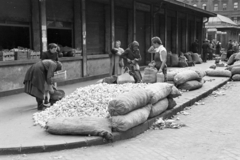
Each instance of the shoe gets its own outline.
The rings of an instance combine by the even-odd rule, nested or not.
[[[49,108],[43,104],[40,105],[39,104],[37,109],[40,111],[43,111],[47,108]]]
[[[45,97],[44,102],[44,104],[48,104],[49,102],[47,97]]]

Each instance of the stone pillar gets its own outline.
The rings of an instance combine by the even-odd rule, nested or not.
[[[82,54],[83,58],[82,65],[82,70],[83,68],[82,73],[83,77],[84,77],[88,76],[87,69],[87,53],[86,38],[86,33],[87,35],[86,28],[86,0],[82,0],[81,2],[82,16]]]

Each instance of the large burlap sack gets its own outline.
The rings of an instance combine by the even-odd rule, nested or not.
[[[182,67],[188,67],[188,64],[184,55],[183,58],[181,55],[179,58],[179,65],[177,66]]]
[[[127,72],[123,74],[119,76],[118,75],[117,84],[131,83],[135,83],[135,81],[133,77],[134,76],[132,76]]]
[[[167,107],[168,110],[172,109],[177,105],[176,101],[172,98],[168,97],[168,109]]]
[[[232,75],[239,74],[240,74],[240,67],[233,67],[231,71]]]
[[[236,74],[232,76],[232,80],[235,81],[240,81],[240,74]]]
[[[175,76],[178,72],[176,71],[170,71],[172,72],[168,72],[167,75],[167,80],[169,81],[173,81]]]
[[[171,57],[171,66],[174,67],[178,67],[179,63],[179,58],[177,54],[172,54]]]
[[[111,117],[112,125],[114,131],[126,131],[145,122],[148,118],[151,110],[151,105],[148,105],[144,107],[133,111],[125,115],[123,115],[115,116]]]
[[[192,53],[190,52],[185,53],[184,55],[187,59],[189,62],[193,62],[192,55],[191,57]]]
[[[154,104],[161,100],[165,98],[171,93],[173,85],[172,84],[164,83],[154,83],[156,84],[152,84],[146,87],[146,90],[150,91],[152,95],[151,99],[150,103],[151,101],[151,104]]]
[[[172,90],[168,97],[173,98],[174,98],[178,97],[182,95],[180,91],[174,86],[173,85]]]
[[[121,95],[120,95],[114,99],[111,100],[108,105],[108,110],[111,116],[124,115],[134,110],[145,106],[151,102],[151,99],[153,94],[149,90],[145,89],[135,89],[131,91],[130,92],[124,93]]]
[[[195,70],[195,71],[200,77],[201,78],[205,77],[206,75],[206,71],[200,70]]]
[[[142,80],[143,83],[155,83],[157,79],[157,75],[156,77],[157,73],[157,69],[152,67],[146,67],[144,70],[144,72]]]
[[[112,75],[114,76],[104,78],[102,81],[102,83],[112,84],[116,84],[117,82],[118,77],[116,75]]]
[[[203,85],[203,83],[195,80],[193,80],[191,81],[185,82],[185,83],[178,86],[179,89],[184,90],[188,90],[189,91],[198,89],[202,87]]]
[[[184,70],[186,71],[179,72],[179,73],[175,75],[174,80],[174,82],[177,86],[191,80],[199,80],[200,82],[201,78],[197,72],[192,70]]]
[[[236,53],[232,55],[231,55],[228,60],[227,63],[227,65],[231,65],[234,64],[236,55]]]
[[[216,70],[211,69],[207,69],[206,72],[207,76],[218,77],[231,77],[232,73],[231,75],[231,71],[227,70],[220,70],[214,69]]]
[[[163,99],[158,102],[152,106],[151,111],[149,117],[151,118],[161,114],[162,113],[166,110],[167,110],[168,106],[168,102],[169,103],[167,98],[166,98],[164,99]]]
[[[201,64],[202,63],[200,58],[198,54],[199,53],[192,53],[192,56],[191,54],[193,61],[197,64]]]
[[[235,63],[234,61],[234,64],[230,66],[226,67],[226,71],[227,70],[231,71],[232,69],[232,68],[236,67],[240,67],[240,61],[236,61]]]
[[[227,53],[225,52],[221,52],[221,61],[225,61],[227,58]]]
[[[46,127],[47,132],[52,133],[50,134],[65,135],[85,135],[100,136],[108,139],[112,139],[112,134],[111,130],[112,130],[111,126],[111,122],[110,120],[106,118],[90,117],[59,117],[48,120]]]
[[[199,59],[201,65],[203,62],[203,61],[200,55],[199,54]]]

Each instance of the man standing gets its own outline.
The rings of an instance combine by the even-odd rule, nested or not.
[[[233,53],[233,45],[232,40],[229,40],[227,52],[227,60]]]
[[[199,47],[198,40],[196,38],[195,42],[192,43],[191,47],[191,51],[194,53],[198,53],[199,49]]]
[[[203,44],[202,47],[203,51],[202,56],[203,62],[207,62],[207,55],[210,49],[210,46],[207,39],[206,39]]]

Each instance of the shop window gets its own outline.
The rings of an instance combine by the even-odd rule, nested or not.
[[[218,11],[218,4],[214,4],[214,11]]]
[[[238,2],[235,2],[234,5],[234,10],[238,10]]]
[[[68,29],[48,29],[47,31],[48,43],[53,43],[60,44],[58,45],[65,47],[63,46],[73,47],[72,42],[72,30]]]
[[[205,10],[207,9],[207,5],[205,4],[206,3],[202,4],[202,9]]]
[[[227,10],[227,4],[225,3],[223,3],[223,10]]]
[[[73,47],[73,43],[72,28],[72,23],[64,22],[48,21],[47,24],[47,31],[48,43],[56,43],[61,46],[65,47],[65,46],[69,47]]]
[[[21,47],[26,48],[30,48],[30,31],[29,27],[21,26],[0,26],[0,50],[4,50],[5,49],[9,50],[15,48]]]

